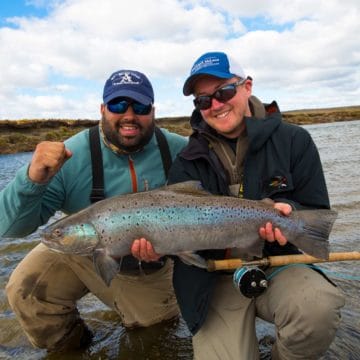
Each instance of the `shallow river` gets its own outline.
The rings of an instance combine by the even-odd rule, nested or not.
[[[5,285],[11,272],[28,251],[38,243],[38,237],[36,233],[25,238],[17,239],[0,239],[0,359],[45,359],[49,360],[96,359],[119,359],[140,360],[177,359],[188,360],[192,359],[191,341],[184,322],[180,320],[164,325],[157,325],[147,329],[125,330],[119,323],[117,314],[109,309],[90,294],[80,301],[79,307],[83,317],[95,334],[94,343],[87,351],[62,355],[48,355],[45,351],[31,348],[7,302],[4,291]],[[359,251],[360,185],[360,121],[352,121],[305,126],[311,133],[318,147],[326,176],[332,206],[339,214],[330,237],[331,251]],[[320,266],[327,274],[345,293],[347,302],[342,312],[342,323],[330,348],[322,360],[360,360],[360,284],[359,279],[360,265],[359,261],[325,264]],[[12,155],[0,155],[0,190],[10,181],[19,167],[29,161],[31,154],[23,153]],[[257,324],[258,337],[261,341],[261,359],[268,359],[270,349],[269,340],[274,334],[273,327],[260,320]]]

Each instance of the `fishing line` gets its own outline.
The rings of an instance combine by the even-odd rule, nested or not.
[[[282,266],[279,267],[269,275],[267,277],[268,281],[269,280],[282,271],[288,268],[295,266],[310,267],[314,269],[314,270],[318,270],[324,273],[333,277],[334,277],[347,280],[351,280],[360,281],[360,277],[358,276],[354,276],[343,274],[342,274],[324,269],[318,266],[310,264],[290,264]]]

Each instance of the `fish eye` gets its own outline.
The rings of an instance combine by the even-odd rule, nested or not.
[[[57,237],[59,237],[63,234],[62,233],[61,229],[56,229],[53,231],[53,235]]]

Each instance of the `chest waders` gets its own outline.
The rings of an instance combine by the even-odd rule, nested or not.
[[[89,131],[90,148],[91,152],[92,170],[92,189],[90,197],[91,204],[92,203],[105,199],[104,188],[104,180],[103,167],[101,147],[100,141],[99,128],[98,126],[92,126]],[[168,177],[168,173],[172,163],[171,153],[169,147],[167,140],[165,136],[158,127],[155,127],[155,134],[160,150],[161,157],[166,180]]]

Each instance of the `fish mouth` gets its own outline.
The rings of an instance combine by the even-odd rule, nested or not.
[[[76,255],[85,256],[91,256],[97,244],[95,246],[92,242],[87,246],[84,247],[80,245],[81,246],[71,245],[71,244],[74,240],[70,237],[64,237],[61,242],[59,242],[43,237],[41,240],[41,242],[54,252],[62,254]]]

